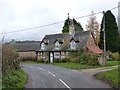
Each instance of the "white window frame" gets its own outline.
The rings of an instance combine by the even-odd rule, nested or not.
[[[41,45],[41,49],[44,50],[45,49],[45,45],[42,41]]]
[[[57,40],[55,43],[55,49],[59,49],[60,48],[60,44]]]
[[[73,39],[70,43],[70,48],[72,49],[76,49],[76,43]]]

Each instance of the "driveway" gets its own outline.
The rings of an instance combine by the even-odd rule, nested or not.
[[[28,81],[25,86],[25,88],[67,88],[71,90],[73,89],[71,88],[110,88],[109,86],[99,80],[97,80],[87,74],[83,74],[85,73],[79,71],[66,68],[56,66],[48,64],[23,64],[23,69],[28,75],[29,76]]]

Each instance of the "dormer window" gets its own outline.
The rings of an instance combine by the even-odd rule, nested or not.
[[[46,44],[50,43],[49,42],[49,40],[45,39],[42,41]]]
[[[41,49],[44,50],[45,49],[45,45],[43,41],[41,44]]]
[[[70,48],[72,49],[76,49],[76,43],[73,39],[70,43]]]
[[[60,44],[57,40],[55,43],[55,49],[59,49],[60,48]]]

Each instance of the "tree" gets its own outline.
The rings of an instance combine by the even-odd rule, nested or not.
[[[95,37],[96,43],[98,46],[99,39],[99,35],[100,31],[99,28],[99,24],[96,19],[96,17],[93,11],[92,10],[91,15],[89,18],[87,26],[86,24],[86,29],[89,31],[93,32],[93,33]]]
[[[69,25],[68,24],[69,20],[69,16],[65,21],[62,32],[63,33],[69,32]],[[75,28],[75,31],[83,31],[83,29],[80,23],[78,22],[74,19],[73,20]]]
[[[108,51],[115,52],[119,52],[120,48],[120,40],[119,36],[118,29],[115,16],[114,16],[110,10],[109,10],[106,12],[105,13],[102,19],[100,35],[99,47],[102,49],[103,49],[103,43],[104,45],[103,40],[103,21],[105,17],[105,29],[106,43],[106,50]]]

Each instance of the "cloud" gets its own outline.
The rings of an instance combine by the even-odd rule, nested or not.
[[[91,10],[93,10],[96,12],[100,11],[107,10],[118,5],[118,1],[120,0],[0,0],[0,17],[2,17],[0,21],[0,31],[5,32],[23,29],[25,28],[34,27],[42,25],[56,22],[65,20],[67,17],[67,13],[70,13],[70,17],[73,18],[74,16],[74,18],[89,14],[91,13]],[[5,37],[6,40],[10,40],[13,38],[17,40],[40,40],[47,34],[56,33],[60,33],[62,29],[63,25],[63,23],[60,24],[51,26],[27,31],[16,33],[11,34],[7,34]],[[85,30],[85,25],[87,22],[88,17],[76,20],[79,21],[82,25]],[[99,23],[101,22],[102,14],[96,16]],[[117,9],[111,12],[115,15],[117,16]]]

